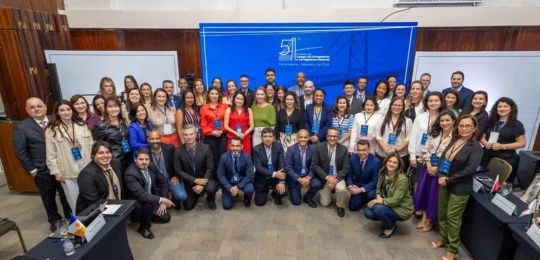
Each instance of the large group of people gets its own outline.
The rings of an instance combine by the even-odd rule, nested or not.
[[[200,197],[205,197],[210,209],[216,209],[216,194],[221,187],[222,208],[232,209],[241,191],[245,207],[250,207],[253,199],[257,206],[265,206],[269,193],[275,204],[281,205],[287,195],[294,206],[304,203],[313,208],[318,207],[314,197],[319,191],[321,206],[330,206],[334,195],[337,215],[343,218],[348,198],[348,210],[354,212],[364,208],[365,218],[382,222],[381,238],[389,238],[395,233],[397,221],[408,220],[414,213],[419,219],[417,227],[427,233],[438,221],[441,237],[431,245],[436,248],[447,246],[446,259],[453,259],[458,250],[461,218],[472,189],[472,178],[479,165],[486,166],[491,158],[498,157],[510,163],[514,170],[507,181],[513,181],[518,162],[516,150],[525,147],[525,129],[517,117],[517,104],[508,97],[498,98],[490,112],[486,111],[488,95],[484,90],[474,91],[463,86],[464,72],[457,71],[451,74],[451,86],[441,92],[429,90],[431,77],[427,72],[408,86],[399,83],[393,74],[376,82],[374,93],[367,93],[368,77],[360,76],[356,82],[347,79],[343,85],[343,94],[334,100],[328,100],[324,89],[315,87],[304,72],[296,73],[296,85],[287,88],[276,84],[276,71],[270,68],[265,71],[266,83],[252,90],[248,75],[240,75],[238,88],[235,80],[228,80],[224,87],[221,78],[215,77],[207,88],[201,79],[195,79],[191,84],[184,79],[179,79],[177,95],[172,80],[164,80],[161,87],[154,90],[149,83],[138,84],[134,76],[129,75],[124,78],[124,92],[118,93],[112,78],[104,77],[99,83],[99,94],[92,99],[92,110],[85,97],[78,95],[56,103],[50,117],[42,100],[34,97],[25,101],[29,118],[16,125],[13,138],[15,151],[25,170],[35,178],[52,229],[56,220],[62,219],[55,201],[56,191],[60,194],[64,213],[79,212],[103,199],[136,199],[138,204],[131,219],[140,222],[139,233],[146,238],[154,238],[149,226],[152,221],[166,222],[170,220],[169,208],[192,210]]]

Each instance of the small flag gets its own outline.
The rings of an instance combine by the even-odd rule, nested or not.
[[[491,189],[490,193],[497,192],[498,192],[499,188],[500,188],[499,181],[499,176],[498,174]]]
[[[71,212],[69,215],[69,223],[68,232],[77,236],[82,237],[84,236],[86,229],[86,228]]]
[[[536,206],[537,199],[534,199],[520,215],[519,217],[523,217],[522,216],[534,213],[535,209],[536,211],[537,204]]]

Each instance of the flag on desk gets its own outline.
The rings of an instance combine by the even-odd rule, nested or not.
[[[534,213],[535,209],[536,211],[537,204],[536,206],[537,200],[538,199],[534,199],[520,215],[519,217],[523,217],[522,216]]]
[[[497,175],[496,180],[495,178],[494,183],[491,189],[490,193],[496,192],[498,191],[500,187],[499,182],[499,175]]]
[[[86,229],[86,228],[71,212],[69,215],[69,223],[68,232],[77,236],[82,237],[84,236]]]

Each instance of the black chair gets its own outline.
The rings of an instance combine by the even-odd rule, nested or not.
[[[6,218],[0,218],[0,236],[2,236],[10,231],[15,230],[17,231],[19,238],[20,241],[24,252],[27,252],[26,246],[25,244],[21,233],[20,230],[16,224],[16,223]]]

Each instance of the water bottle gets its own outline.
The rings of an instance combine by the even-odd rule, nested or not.
[[[64,238],[63,245],[64,251],[66,256],[70,256],[74,254],[75,254],[75,250],[74,245],[71,240],[72,239],[66,238]]]

